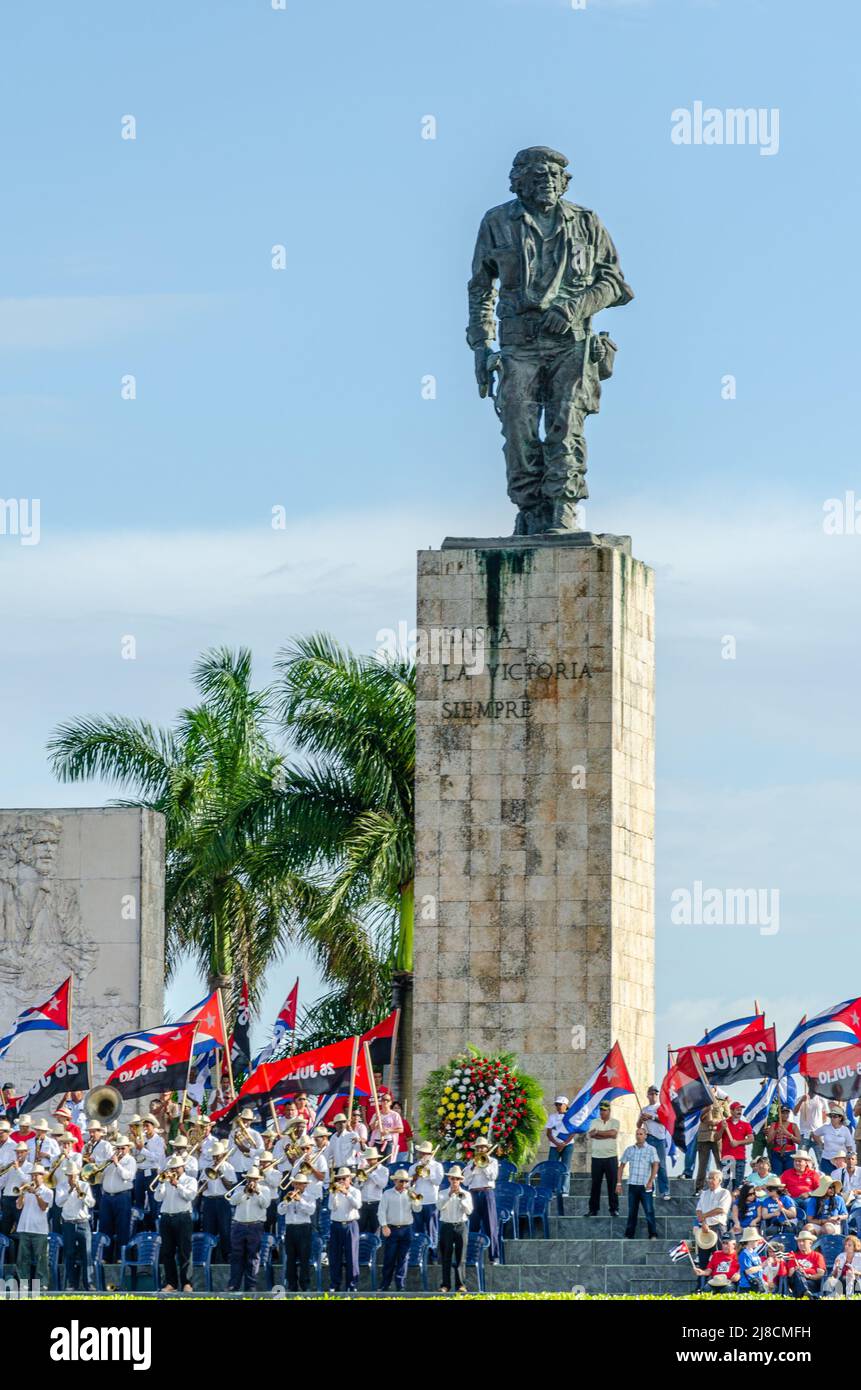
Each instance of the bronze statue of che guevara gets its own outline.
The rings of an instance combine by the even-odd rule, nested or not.
[[[509,497],[518,508],[515,535],[562,534],[577,529],[577,503],[587,497],[584,417],[599,410],[600,382],[611,374],[616,347],[606,333],[592,333],[592,319],[601,309],[630,302],[634,294],[622,276],[614,244],[596,214],[562,198],[570,180],[567,157],[547,147],[531,147],[516,154],[509,180],[514,199],[486,212],[479,229],[469,287],[468,345],[474,350],[476,376],[481,397],[493,395],[494,374],[499,373],[494,403],[502,425]]]

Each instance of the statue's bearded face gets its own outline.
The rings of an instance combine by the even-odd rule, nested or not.
[[[531,163],[518,172],[512,183],[514,190],[523,202],[543,208],[551,208],[558,202],[567,187],[568,179],[562,167],[557,162],[547,159],[539,159]]]

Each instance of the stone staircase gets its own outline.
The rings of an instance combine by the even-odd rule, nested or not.
[[[671,1200],[656,1199],[655,1206],[658,1239],[650,1242],[641,1212],[635,1240],[624,1240],[625,1216],[586,1216],[590,1183],[586,1174],[571,1174],[571,1195],[563,1200],[564,1216],[551,1215],[549,1237],[538,1234],[531,1239],[507,1240],[505,1246],[506,1264],[487,1268],[487,1292],[558,1292],[580,1287],[588,1293],[632,1294],[692,1292],[695,1278],[688,1261],[673,1264],[668,1257],[669,1250],[683,1239],[691,1240],[695,1202],[692,1180],[671,1179]],[[619,1208],[626,1212],[627,1194],[623,1192]],[[536,1232],[542,1231],[541,1223],[536,1223]]]

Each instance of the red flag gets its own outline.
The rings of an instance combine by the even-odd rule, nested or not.
[[[662,1083],[657,1117],[678,1145],[678,1127],[686,1115],[711,1104],[712,1096],[706,1083],[696,1047],[683,1047],[677,1052],[675,1062],[669,1069]]]
[[[392,1064],[392,1049],[397,1030],[399,1011],[396,1009],[380,1022],[361,1036],[360,1041],[360,1051],[364,1050],[363,1045],[366,1041],[369,1045],[373,1066],[378,1069]]]
[[[265,1104],[301,1090],[311,1095],[323,1096],[348,1092],[354,1052],[354,1038],[348,1038],[328,1046],[258,1066],[245,1082],[231,1105],[213,1114],[213,1119],[229,1119],[243,1106]],[[355,1094],[370,1094],[370,1077],[361,1047],[356,1065]]]
[[[221,1009],[216,989],[197,1010],[183,1015],[179,1022],[183,1024],[197,1024],[198,1030],[195,1045],[196,1051],[211,1045],[226,1048],[226,1039]]]
[[[167,1038],[159,1038],[160,1046],[130,1059],[114,1071],[107,1079],[107,1084],[116,1088],[126,1100],[154,1092],[173,1090],[181,1091],[185,1088],[197,1026],[192,1022],[179,1025]]]
[[[802,1054],[799,1060],[798,1069],[807,1081],[809,1094],[821,1096],[836,1102],[855,1100],[861,1095],[861,1044]]]
[[[295,1031],[297,1012],[299,980],[298,976],[295,984],[286,999],[276,1024],[276,1028],[281,1024],[281,1031]]]
[[[30,1088],[24,1096],[18,1099],[14,1113],[15,1117],[25,1110],[35,1109],[54,1096],[75,1089],[88,1090],[91,1085],[91,1054],[90,1049],[91,1037],[89,1033],[58,1059]]]
[[[712,1086],[730,1084],[740,1080],[761,1077],[777,1078],[778,1072],[777,1049],[774,1027],[765,1028],[763,1016],[759,1016],[754,1022],[740,1032],[729,1037],[699,1045],[695,1050],[707,1079]]]

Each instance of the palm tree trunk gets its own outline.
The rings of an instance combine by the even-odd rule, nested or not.
[[[392,1007],[400,1010],[397,1050],[392,1071],[391,1088],[395,1098],[402,1102],[406,1116],[408,1106],[415,1111],[415,1097],[412,1092],[413,1046],[413,954],[414,932],[414,881],[401,886],[398,947],[392,981]]]

